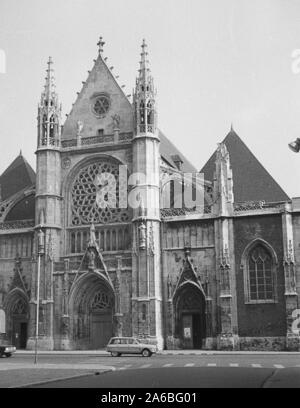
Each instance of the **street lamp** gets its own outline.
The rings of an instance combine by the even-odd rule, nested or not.
[[[44,253],[44,233],[41,228],[40,228],[38,232],[38,246],[37,250],[38,256],[37,277],[37,289],[36,310],[36,325],[35,346],[35,357],[34,362],[36,365],[37,361],[38,337],[39,335],[39,308],[40,288],[40,276],[41,258]]]
[[[289,148],[294,152],[298,153],[300,150],[300,138],[297,138],[296,140],[288,144]]]

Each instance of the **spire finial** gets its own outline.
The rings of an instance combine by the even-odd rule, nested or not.
[[[101,35],[97,44],[99,48],[99,56],[103,51],[103,47],[105,43],[103,40],[103,38]]]
[[[22,149],[20,149],[20,154],[18,155],[22,156]]]
[[[145,39],[143,39],[141,47],[142,48],[139,72],[138,76],[136,80],[136,86],[133,99],[136,107],[137,128],[137,132],[143,133],[148,132],[155,133],[157,124],[156,123],[156,110],[155,108],[156,90],[155,90],[153,78],[150,71],[148,58],[147,45]]]
[[[49,56],[47,64],[46,77],[46,81],[43,94],[42,95],[42,99],[44,99],[48,100],[52,98],[52,95],[55,91],[55,86],[54,71],[52,67],[53,65],[53,60],[51,56]]]
[[[149,65],[149,61],[147,59],[148,54],[147,49],[147,45],[145,40],[144,38],[141,46],[142,50],[141,56],[140,67],[140,72],[147,70],[149,70],[148,63]]]
[[[233,132],[234,131],[233,127],[233,123],[231,121],[231,126],[230,131]]]

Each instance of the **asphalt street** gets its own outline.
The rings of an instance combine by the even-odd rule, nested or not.
[[[279,387],[290,387],[292,382],[294,388],[295,370],[297,370],[298,383],[297,388],[300,387],[300,368],[296,369],[289,369],[283,380],[276,369],[266,368],[259,369],[240,367],[236,368],[228,367],[167,367],[163,368],[154,368],[144,369],[141,376],[141,369],[133,369],[125,373],[124,371],[115,371],[97,376],[96,375],[58,381],[31,387],[38,388],[91,388],[104,389],[128,388],[132,389],[143,388],[181,389],[186,388],[253,388],[274,387],[275,383],[271,380],[276,378],[276,385]]]
[[[212,387],[233,388],[246,387],[256,388],[263,387],[295,387],[300,388],[300,353],[288,353],[232,354],[167,355],[169,354],[155,355],[149,358],[138,356],[125,356],[114,358],[107,354],[88,353],[72,355],[68,354],[38,355],[38,364],[34,366],[34,356],[29,354],[21,354],[17,353],[13,357],[0,359],[0,387],[20,387],[24,386],[37,387],[70,387],[74,388],[95,387],[99,388],[138,387],[186,387],[207,388]]]

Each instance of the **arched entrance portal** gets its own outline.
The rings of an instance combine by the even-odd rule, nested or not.
[[[8,294],[5,303],[5,308],[7,319],[7,335],[13,345],[15,345],[17,349],[25,349],[27,344],[28,332],[29,309],[27,296],[25,294],[21,289],[15,289]]]
[[[175,336],[180,339],[182,348],[189,349],[200,349],[206,336],[205,307],[205,298],[200,288],[193,284],[188,283],[182,285],[177,291],[177,293],[174,299],[175,313]]]
[[[73,340],[74,348],[81,349],[100,349],[105,347],[113,334],[114,295],[113,291],[108,282],[103,278],[95,273],[88,272],[80,277],[77,282],[71,300],[71,316],[73,316],[72,323]]]

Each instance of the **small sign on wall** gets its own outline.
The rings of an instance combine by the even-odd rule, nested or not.
[[[5,311],[2,309],[0,309],[0,333],[4,333],[6,332],[5,323],[6,319],[5,318]]]
[[[191,338],[191,328],[189,327],[185,327],[184,330],[184,338],[189,339]]]

